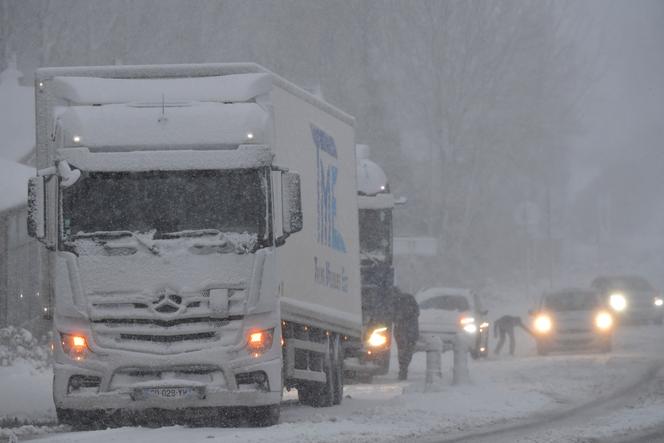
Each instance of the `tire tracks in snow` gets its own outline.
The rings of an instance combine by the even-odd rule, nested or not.
[[[556,428],[568,427],[579,424],[625,406],[642,392],[647,389],[660,370],[664,368],[664,360],[657,360],[648,364],[647,368],[639,378],[608,395],[577,405],[565,410],[542,413],[537,413],[522,419],[512,420],[507,423],[490,425],[463,432],[458,432],[445,436],[431,434],[417,440],[422,443],[458,443],[489,442],[494,443],[503,442],[512,442],[519,438],[534,437],[537,433]],[[654,430],[660,434],[654,434],[661,437],[664,427]],[[653,440],[638,439],[633,442],[644,442]],[[598,441],[591,439],[577,439],[577,441]],[[631,440],[624,440],[625,443],[633,441]],[[531,441],[540,441],[536,438]]]

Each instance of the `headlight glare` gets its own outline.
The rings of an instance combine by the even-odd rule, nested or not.
[[[552,328],[553,323],[549,315],[541,314],[535,318],[534,325],[536,332],[544,334],[550,332]]]
[[[625,297],[622,293],[612,293],[609,298],[609,304],[613,310],[617,312],[621,312],[625,309],[627,305],[627,301]]]
[[[64,352],[73,360],[80,361],[84,359],[90,351],[85,337],[81,335],[69,334],[61,333],[61,345]]]
[[[477,332],[477,326],[473,323],[468,323],[463,326],[463,330],[467,333],[473,334]]]
[[[599,330],[605,331],[611,329],[613,325],[613,318],[611,314],[607,312],[599,312],[595,318],[595,325]]]
[[[370,348],[379,348],[387,346],[389,341],[388,332],[388,327],[382,326],[374,329],[369,336],[367,343]]]
[[[664,301],[663,299],[659,297],[655,297],[654,302],[653,302],[656,307],[660,307],[664,305]]]

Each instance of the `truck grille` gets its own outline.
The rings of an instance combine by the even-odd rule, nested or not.
[[[87,296],[92,330],[96,342],[100,347],[160,354],[167,354],[193,351],[214,345],[228,346],[238,343],[241,338],[242,327],[246,298],[246,290],[230,290],[228,310],[221,318],[211,311],[208,292],[189,294],[165,294],[154,296],[139,294],[94,294]]]

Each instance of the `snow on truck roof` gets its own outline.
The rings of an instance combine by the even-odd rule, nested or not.
[[[228,104],[195,102],[189,103],[169,104],[165,106],[113,104],[101,106],[81,106],[61,107],[58,119],[60,127],[64,129],[64,146],[68,148],[82,146],[94,150],[122,150],[128,147],[137,148],[157,147],[164,150],[173,145],[177,150],[186,147],[198,147],[226,145],[237,145],[249,142],[259,144],[267,142],[266,138],[269,127],[269,114],[256,103],[246,103]]]
[[[49,81],[56,77],[92,77],[98,79],[158,81],[165,80],[178,80],[178,86],[192,93],[202,94],[198,86],[193,85],[199,83],[214,86],[215,80],[207,80],[206,78],[238,76],[228,80],[228,85],[224,87],[224,93],[234,94],[236,98],[253,94],[260,90],[265,84],[263,79],[250,74],[269,74],[272,83],[284,89],[350,125],[355,126],[355,119],[351,116],[263,67],[257,64],[249,63],[212,63],[204,64],[156,65],[112,66],[42,68],[36,71],[35,75],[37,83]],[[79,91],[75,92],[66,90],[65,84],[61,81],[61,93],[69,97],[83,99],[83,92],[86,97],[92,98],[93,93],[88,88],[95,86],[93,82],[78,85]],[[94,93],[101,99],[104,93]],[[161,93],[156,99],[161,102]],[[238,90],[228,91],[234,88]],[[109,100],[108,96],[104,97]]]
[[[157,79],[139,79],[80,77],[73,76],[65,77],[54,77],[51,86],[53,95],[72,104],[85,105],[131,103],[146,103],[161,104],[162,100],[167,103],[192,101],[207,102],[245,102],[270,91],[272,84],[270,75],[262,73],[252,73],[197,78],[193,77]]]

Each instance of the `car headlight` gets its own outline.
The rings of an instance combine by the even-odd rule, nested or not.
[[[653,302],[656,307],[660,307],[664,305],[664,301],[663,299],[659,297],[655,297]]]
[[[475,319],[472,317],[461,317],[459,321],[460,324],[463,330],[468,333],[472,334],[476,332],[477,332],[477,326],[475,323]]]
[[[602,311],[597,314],[595,318],[595,325],[599,330],[606,331],[612,328],[613,324],[613,318],[611,314],[607,312]]]
[[[470,323],[463,326],[463,330],[468,333],[473,334],[477,332],[477,327],[474,323]]]
[[[374,348],[379,348],[387,346],[389,340],[388,331],[388,327],[382,326],[374,329],[369,336],[367,343],[369,347]]]
[[[618,312],[623,311],[627,305],[627,301],[625,297],[622,293],[612,293],[609,298],[609,304],[614,311]]]
[[[534,327],[536,332],[540,333],[545,334],[551,331],[553,323],[549,315],[541,314],[535,318],[534,323]]]

